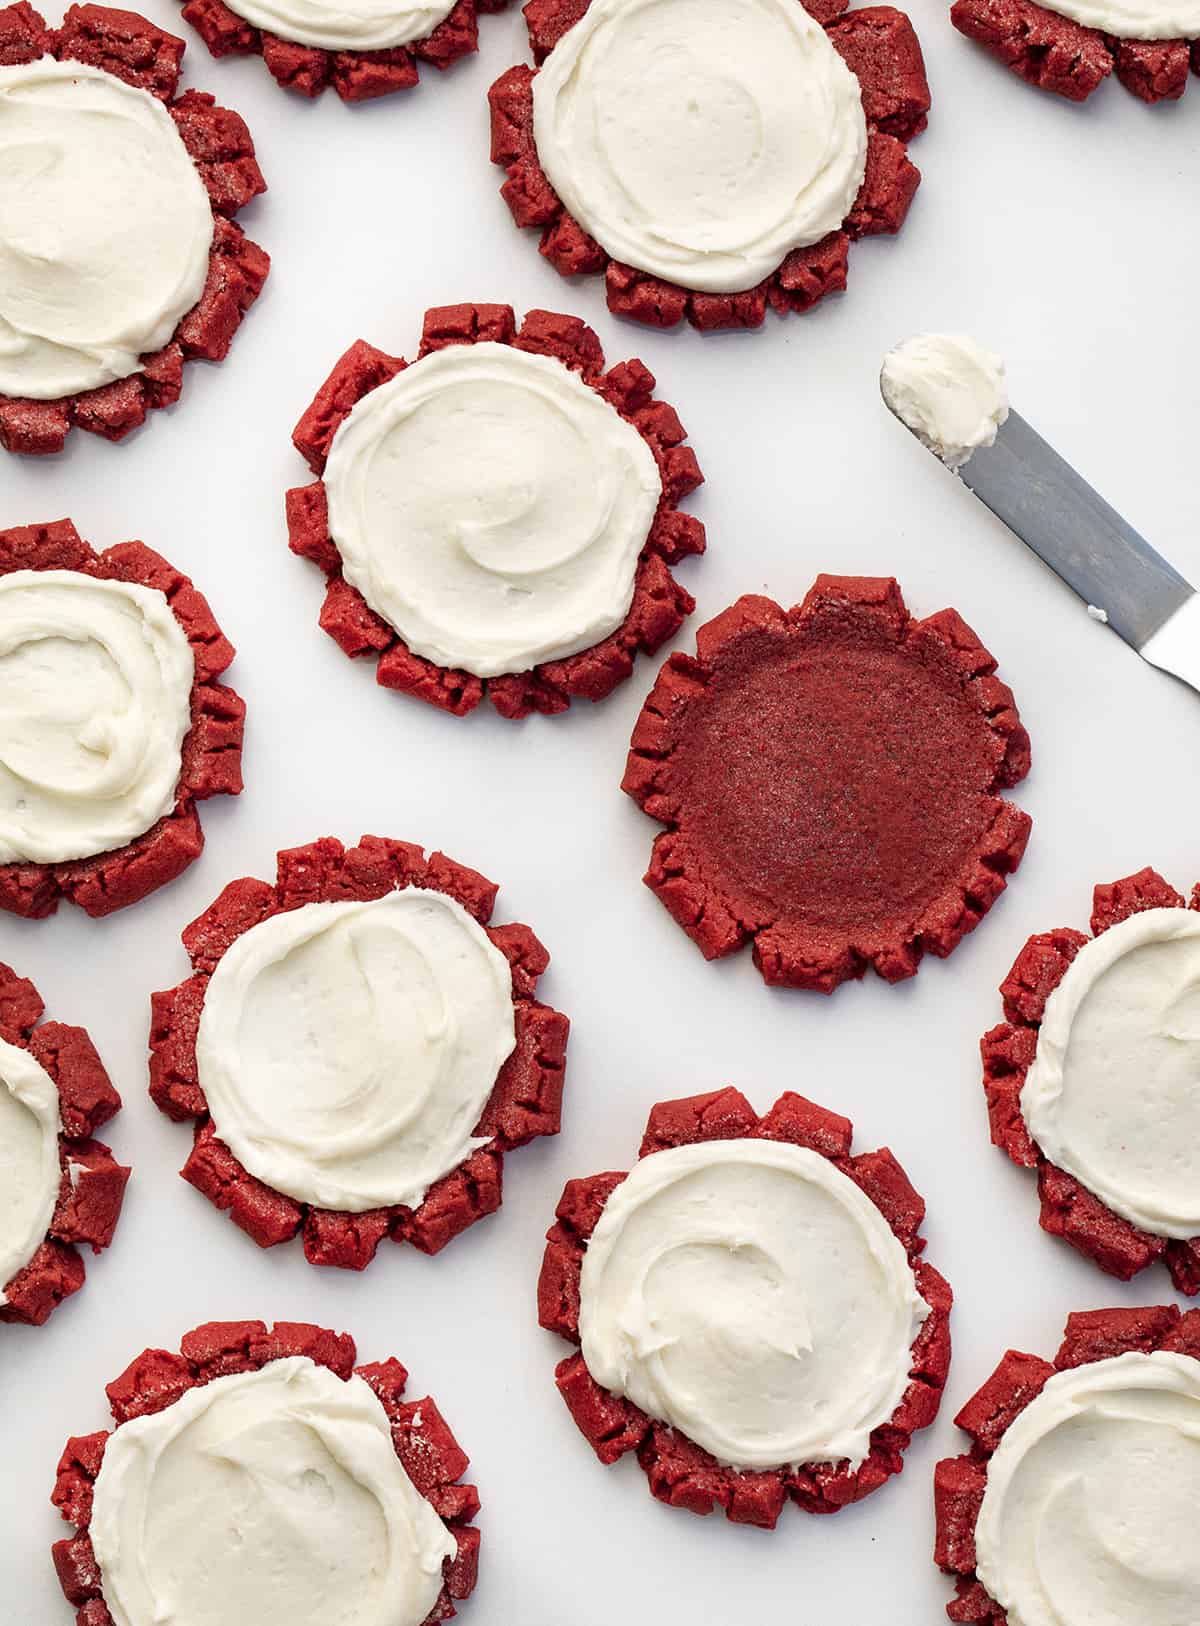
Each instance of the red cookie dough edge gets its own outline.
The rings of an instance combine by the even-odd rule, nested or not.
[[[1033,1059],[1046,1002],[1089,937],[1069,927],[1031,936],[1000,988],[1007,1021],[986,1033],[980,1045],[992,1141],[1018,1165],[1037,1170],[1041,1228],[1067,1242],[1109,1274],[1126,1281],[1160,1258],[1167,1267],[1176,1290],[1191,1297],[1200,1291],[1200,1239],[1171,1239],[1144,1231],[1117,1214],[1074,1177],[1048,1160],[1034,1141],[1021,1114],[1020,1095]],[[1134,914],[1153,908],[1200,908],[1200,886],[1194,887],[1190,903],[1149,866],[1132,875],[1094,889],[1091,931],[1095,937]]]
[[[476,1487],[460,1482],[470,1463],[433,1400],[403,1401],[409,1373],[395,1358],[356,1367],[356,1347],[352,1337],[306,1323],[279,1322],[269,1329],[261,1320],[203,1324],[184,1336],[178,1353],[150,1348],[105,1389],[117,1428],[133,1419],[165,1410],[189,1391],[224,1376],[258,1370],[279,1359],[304,1355],[345,1381],[355,1374],[369,1384],[387,1414],[397,1457],[417,1491],[428,1501],[457,1542],[457,1556],[444,1564],[442,1592],[425,1626],[454,1617],[455,1603],[468,1597],[476,1586],[480,1535],[472,1525],[481,1504]],[[77,1610],[77,1626],[113,1626],[103,1595],[102,1580],[89,1535],[94,1489],[111,1431],[103,1431],[69,1439],[59,1463],[52,1503],[77,1534],[52,1545],[53,1560],[64,1596]]]
[[[125,1187],[132,1170],[117,1163],[106,1145],[93,1138],[97,1130],[114,1116],[122,1104],[85,1029],[42,1020],[45,1006],[32,982],[18,976],[9,966],[0,962],[0,1038],[27,1051],[45,1070],[58,1090],[60,1119],[59,1150],[62,1178],[58,1200],[47,1236],[26,1266],[2,1288],[7,1302],[0,1304],[0,1322],[42,1325],[62,1301],[83,1287],[86,1266],[79,1250],[86,1243],[97,1254],[109,1246],[121,1211]]]
[[[160,99],[170,114],[208,192],[215,220],[207,281],[198,303],[182,318],[171,341],[159,352],[143,358],[141,371],[96,389],[46,401],[0,395],[0,446],[12,453],[43,455],[62,451],[68,432],[76,427],[118,442],[143,422],[149,410],[172,404],[181,395],[183,362],[198,359],[222,361],[245,313],[263,288],[270,259],[230,218],[266,188],[246,125],[238,114],[215,104],[213,96],[192,89],[176,96],[185,43],[135,13],[91,4],[70,6],[60,29],[50,29],[26,0],[0,10],[0,66],[31,62],[44,55],[91,64]]]
[[[976,1576],[975,1530],[987,1482],[988,1463],[1010,1425],[1039,1394],[1053,1374],[1130,1352],[1168,1351],[1200,1358],[1200,1309],[1183,1313],[1173,1305],[1104,1309],[1072,1313],[1067,1319],[1064,1340],[1052,1362],[1009,1349],[990,1378],[964,1406],[954,1421],[972,1440],[970,1452],[941,1461],[935,1470],[934,1491],[936,1523],[935,1563],[956,1579],[956,1597],[946,1608],[951,1621],[989,1626],[1006,1626],[1007,1615]]]
[[[489,925],[498,888],[473,870],[412,844],[366,835],[350,850],[330,836],[279,854],[276,884],[249,877],[231,882],[208,909],[184,930],[183,941],[193,965],[193,976],[174,989],[152,995],[150,1097],[169,1118],[195,1123],[193,1149],[180,1173],[264,1249],[290,1240],[300,1231],[309,1263],[363,1271],[385,1237],[432,1255],[476,1221],[501,1206],[503,1155],[535,1138],[559,1132],[568,1018],[533,997],[550,957],[531,930],[522,924]],[[224,953],[241,934],[266,919],[308,903],[376,899],[405,886],[420,886],[453,897],[475,918],[511,966],[517,1045],[501,1070],[475,1134],[491,1139],[433,1187],[416,1210],[396,1205],[360,1213],[326,1210],[296,1201],[251,1176],[216,1134],[198,1078],[195,1044],[207,983]]]
[[[1086,100],[1111,72],[1134,95],[1148,104],[1181,98],[1187,86],[1189,69],[1200,74],[1200,41],[1120,39],[1081,24],[1031,0],[955,0],[950,15],[956,29],[985,48],[1024,81],[1077,103]]]
[[[557,359],[576,373],[638,431],[654,455],[662,480],[662,498],[638,563],[633,601],[625,622],[605,640],[585,651],[523,672],[485,679],[436,665],[414,653],[343,577],[341,556],[330,536],[323,473],[334,434],[358,401],[409,365],[359,340],[340,359],[295,428],[292,440],[318,478],[313,484],[288,491],[286,501],[290,548],[318,565],[329,579],[319,624],[349,656],[375,656],[377,682],[457,715],[469,713],[486,697],[501,716],[511,719],[564,712],[574,696],[599,701],[630,676],[637,651],[652,653],[674,635],[695,606],[694,598],[674,580],[669,566],[706,549],[705,528],[699,520],[678,510],[679,502],[704,481],[675,409],[653,396],[655,376],[636,358],[615,365],[606,373],[599,338],[580,318],[541,310],[529,311],[518,328],[511,306],[463,304],[427,310],[417,360],[449,345],[496,342]]]
[[[508,70],[490,88],[492,160],[507,171],[501,191],[517,226],[540,229],[540,252],[563,277],[604,273],[609,310],[655,327],[672,327],[685,318],[700,331],[761,326],[768,304],[780,314],[808,311],[828,293],[845,289],[850,241],[900,230],[921,178],[907,154],[908,141],[925,127],[930,97],[919,41],[907,16],[889,6],[870,6],[846,12],[847,0],[811,0],[806,8],[823,27],[859,82],[869,131],[866,173],[861,191],[843,226],[814,245],[790,252],[776,271],[753,289],[727,294],[703,293],[660,279],[612,259],[566,210],[538,160],[533,127],[533,82],[538,70],[521,64]],[[587,11],[587,0],[530,0],[524,9],[535,63],[542,64],[557,42]]]
[[[638,1158],[669,1148],[703,1141],[760,1138],[793,1143],[826,1157],[874,1202],[905,1250],[930,1313],[913,1345],[909,1387],[889,1421],[872,1432],[868,1457],[855,1472],[845,1461],[796,1470],[736,1471],[721,1464],[685,1435],[652,1419],[627,1400],[601,1387],[591,1376],[580,1352],[566,1358],[556,1369],[556,1384],[578,1428],[605,1465],[635,1451],[655,1499],[703,1515],[719,1507],[731,1521],[773,1528],[787,1499],[811,1513],[832,1513],[867,1496],[900,1470],[913,1433],[934,1422],[949,1367],[951,1288],[921,1256],[926,1243],[919,1233],[926,1207],[889,1149],[851,1156],[851,1121],[786,1091],[761,1119],[740,1092],[730,1087],[710,1094],[661,1103],[652,1108]],[[584,1253],[610,1194],[627,1176],[621,1171],[568,1181],[556,1211],[557,1223],[550,1229],[538,1286],[539,1325],[579,1345],[580,1276]]]
[[[957,612],[949,608],[919,621],[910,616],[895,579],[821,575],[800,605],[786,611],[767,597],[748,595],[698,630],[696,657],[677,652],[667,659],[635,725],[622,787],[649,816],[667,827],[655,840],[645,882],[709,960],[733,953],[751,939],[755,963],[767,983],[830,993],[844,981],[863,977],[868,963],[889,982],[915,975],[925,950],[945,958],[991,908],[1022,859],[1033,821],[1017,807],[996,795],[994,820],[967,868],[944,895],[930,903],[903,936],[866,947],[828,932],[811,932],[795,921],[752,918],[705,869],[684,838],[683,810],[671,786],[670,756],[687,730],[690,705],[703,705],[705,685],[727,648],[760,629],[797,630],[825,615],[876,622],[909,636],[914,630],[943,644],[986,723],[1004,747],[991,792],[1012,787],[1028,774],[1031,748],[1010,688],[995,676],[997,663]]]
[[[503,11],[509,0],[460,0],[431,34],[406,46],[377,50],[327,50],[289,41],[254,26],[219,0],[187,0],[181,14],[197,31],[213,56],[260,54],[275,80],[285,89],[313,99],[330,87],[346,102],[365,101],[414,87],[419,79],[419,61],[443,71],[478,48],[478,14]]]
[[[0,865],[0,908],[29,919],[52,915],[63,897],[93,916],[103,916],[137,901],[181,874],[203,850],[203,833],[195,802],[216,794],[239,794],[242,789],[241,759],[245,706],[239,695],[218,680],[236,653],[214,620],[207,602],[187,577],[139,541],[124,542],[99,554],[80,537],[70,520],[0,531],[0,576],[21,570],[73,570],[96,578],[133,583],[161,591],[187,637],[196,663],[191,696],[191,725],[183,743],[176,806],[145,833],[123,847],[82,860],[48,864],[24,863]]]

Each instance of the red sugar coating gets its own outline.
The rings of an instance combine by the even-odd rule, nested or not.
[[[389,1418],[395,1452],[413,1484],[447,1526],[459,1549],[444,1565],[442,1591],[424,1626],[453,1618],[457,1604],[473,1592],[478,1573],[479,1532],[471,1527],[481,1505],[475,1486],[460,1482],[470,1463],[432,1399],[403,1400],[409,1373],[395,1358],[357,1367],[354,1339],[307,1323],[278,1323],[270,1329],[261,1320],[204,1324],[183,1336],[179,1353],[146,1349],[106,1390],[117,1429],[131,1419],[165,1410],[188,1391],[225,1376],[259,1370],[278,1359],[304,1355],[345,1381],[354,1373],[371,1387]],[[60,1460],[51,1501],[66,1522],[76,1527],[75,1536],[55,1543],[51,1553],[66,1600],[78,1608],[77,1626],[113,1626],[89,1534],[94,1488],[111,1430],[69,1439]]]
[[[990,1030],[980,1043],[992,1141],[1019,1165],[1037,1170],[1042,1229],[1060,1237],[1112,1275],[1127,1281],[1158,1258],[1163,1260],[1178,1291],[1190,1297],[1200,1291],[1200,1238],[1179,1240],[1148,1233],[1118,1215],[1074,1177],[1047,1160],[1030,1135],[1020,1109],[1020,1095],[1036,1053],[1038,1032],[1047,1000],[1088,938],[1085,934],[1065,927],[1030,937],[1001,986],[1006,1022]],[[1090,929],[1095,937],[1137,912],[1157,908],[1200,908],[1200,887],[1194,889],[1190,903],[1149,866],[1135,874],[1095,888]]]
[[[1029,743],[1010,691],[995,675],[996,662],[953,609],[918,622],[910,617],[895,580],[821,575],[801,605],[786,611],[768,598],[745,596],[698,632],[696,657],[675,653],[666,662],[635,726],[622,788],[667,829],[655,840],[646,882],[709,960],[731,953],[752,938],[755,962],[766,982],[829,992],[870,965],[890,982],[914,975],[924,950],[945,957],[990,908],[1023,855],[1032,821],[997,793],[1019,782],[1029,770]]]
[[[242,788],[241,763],[244,703],[234,691],[217,680],[233,660],[235,651],[218,626],[206,601],[187,577],[139,541],[123,543],[98,553],[82,539],[69,519],[0,531],[0,576],[23,570],[73,570],[100,579],[134,583],[163,592],[189,641],[195,661],[190,730],[184,740],[175,808],[140,837],[120,848],[85,859],[50,864],[20,863],[0,865],[0,908],[28,918],[46,918],[64,897],[92,916],[103,916],[137,901],[180,875],[202,852],[203,836],[196,801],[218,794],[238,795]]]
[[[73,426],[117,442],[141,424],[151,409],[172,404],[180,396],[184,361],[223,359],[247,309],[259,295],[269,268],[269,258],[230,218],[266,188],[248,130],[238,114],[216,105],[212,96],[192,89],[176,96],[185,43],[136,13],[88,4],[70,6],[59,29],[51,29],[25,0],[0,10],[0,65],[26,63],[48,54],[60,60],[76,60],[104,70],[160,99],[170,114],[209,194],[215,225],[207,282],[197,305],[183,317],[171,341],[160,352],[143,357],[141,371],[101,387],[48,401],[0,396],[0,446],[9,452],[39,455],[60,452]]]
[[[518,327],[510,306],[463,304],[426,311],[418,359],[446,346],[489,341],[556,358],[576,373],[639,432],[657,460],[663,494],[637,567],[633,601],[626,619],[616,631],[594,647],[524,672],[485,679],[436,665],[413,653],[343,577],[341,557],[329,531],[323,472],[334,434],[358,401],[409,365],[359,340],[340,359],[295,428],[292,440],[318,478],[313,484],[287,491],[286,504],[290,549],[320,566],[329,580],[319,623],[348,655],[375,657],[377,682],[462,716],[488,698],[500,716],[513,719],[565,711],[574,697],[600,701],[631,674],[638,650],[652,653],[676,633],[694,607],[694,598],[673,579],[670,566],[706,547],[702,522],[678,510],[678,503],[704,480],[674,408],[653,396],[656,379],[636,358],[604,370],[604,357],[597,334],[577,317],[539,310],[529,312]]]
[[[1121,39],[1083,25],[1031,0],[955,0],[950,17],[958,30],[983,46],[1019,77],[1036,86],[1077,102],[1083,102],[1111,72],[1134,95],[1148,103],[1180,99],[1187,86],[1189,67],[1200,74],[1200,51],[1186,39],[1162,40]]]
[[[670,1148],[703,1141],[754,1138],[791,1142],[827,1158],[866,1193],[901,1242],[930,1312],[913,1345],[909,1385],[890,1421],[872,1431],[869,1455],[855,1472],[846,1461],[791,1470],[737,1471],[721,1464],[683,1434],[650,1418],[631,1402],[604,1389],[591,1377],[581,1352],[564,1359],[556,1369],[556,1384],[577,1426],[605,1465],[634,1451],[656,1499],[703,1515],[720,1508],[731,1521],[773,1528],[788,1499],[810,1513],[831,1513],[865,1497],[901,1470],[912,1434],[935,1420],[949,1367],[951,1290],[940,1274],[922,1259],[924,1203],[888,1149],[852,1156],[850,1121],[788,1091],[760,1118],[742,1093],[729,1086],[714,1093],[659,1103],[651,1111],[638,1158]],[[610,1172],[568,1182],[556,1210],[557,1223],[550,1229],[538,1285],[539,1325],[578,1346],[582,1260],[608,1199],[627,1174]]]
[[[889,6],[870,6],[846,12],[846,0],[815,0],[804,8],[826,29],[832,42],[859,81],[868,130],[867,168],[861,191],[842,228],[809,247],[791,251],[776,270],[755,288],[727,294],[706,293],[671,283],[612,259],[566,210],[539,162],[533,130],[533,83],[538,69],[518,64],[491,86],[491,157],[507,173],[501,192],[517,225],[540,229],[540,251],[562,276],[604,273],[609,310],[655,327],[673,326],[684,318],[700,331],[761,326],[768,306],[782,314],[807,311],[828,293],[845,289],[849,243],[869,235],[899,232],[920,182],[920,173],[907,157],[907,143],[926,126],[930,97],[920,45],[907,15]],[[524,9],[534,60],[540,66],[558,41],[587,11],[587,0],[530,0]]]
[[[181,1174],[264,1249],[301,1235],[309,1263],[363,1271],[385,1237],[432,1255],[476,1221],[500,1208],[503,1155],[539,1136],[558,1133],[569,1019],[533,997],[550,957],[529,928],[521,924],[489,925],[498,887],[471,869],[409,843],[366,835],[350,850],[331,836],[279,854],[276,884],[252,878],[235,879],[182,934],[194,974],[175,989],[152,995],[150,1096],[173,1121],[194,1123],[194,1145]],[[196,1038],[208,980],[225,952],[241,934],[266,919],[308,903],[375,899],[405,886],[418,886],[452,896],[476,919],[511,967],[516,1040],[474,1133],[491,1139],[433,1187],[417,1210],[392,1206],[362,1213],[324,1210],[296,1201],[255,1179],[217,1136],[197,1075]]]
[[[934,1559],[942,1570],[955,1577],[956,1595],[945,1611],[953,1622],[1006,1626],[1007,1615],[976,1576],[975,1530],[987,1482],[988,1464],[1010,1425],[1041,1392],[1048,1380],[1057,1372],[1134,1351],[1146,1353],[1161,1350],[1200,1357],[1200,1309],[1183,1312],[1173,1305],[1138,1308],[1115,1308],[1069,1314],[1063,1342],[1051,1363],[1034,1355],[1008,1350],[991,1376],[961,1410],[954,1421],[972,1440],[970,1452],[939,1462],[935,1470],[934,1493],[936,1524]]]
[[[9,1283],[0,1283],[6,1301],[0,1304],[0,1322],[42,1325],[58,1305],[83,1285],[86,1270],[79,1249],[86,1244],[97,1254],[111,1244],[131,1170],[117,1163],[107,1146],[92,1137],[120,1109],[121,1101],[84,1029],[41,1020],[45,1007],[33,984],[0,962],[0,1038],[29,1052],[53,1080],[59,1094],[61,1189],[47,1236],[28,1264]]]

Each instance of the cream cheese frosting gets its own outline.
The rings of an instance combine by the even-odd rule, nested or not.
[[[26,1267],[47,1235],[56,1206],[61,1183],[58,1137],[60,1125],[58,1092],[51,1078],[29,1052],[0,1038],[0,1305],[5,1302],[4,1288]]]
[[[856,1185],[825,1158],[791,1144],[751,1139],[706,1142],[644,1157],[609,1197],[583,1260],[579,1327],[584,1360],[595,1381],[681,1431],[728,1467],[758,1469],[846,1460],[857,1468],[868,1454],[870,1432],[891,1417],[908,1385],[912,1343],[928,1313],[904,1250],[879,1212]]]
[[[430,1186],[487,1142],[474,1133],[501,1067],[515,1046],[515,1031],[509,963],[460,904],[441,893],[408,887],[368,902],[314,903],[266,919],[239,937],[220,960],[206,990],[197,1041],[198,1076],[217,1133],[252,1175],[298,1201],[353,1213],[391,1205],[420,1206]]]
[[[1071,1174],[1125,1220],[1156,1234],[1184,1240],[1200,1234],[1200,914],[1183,908],[1159,908],[1133,914],[1084,944],[1046,1003],[1035,1055],[1020,1096],[1021,1111],[1030,1133],[1048,1159]]]
[[[0,863],[72,861],[119,848],[145,832],[174,806],[181,765],[181,746],[190,725],[190,700],[195,668],[191,648],[162,591],[63,570],[13,572],[0,576]]]
[[[653,454],[636,429],[560,361],[490,341],[435,351],[359,401],[334,436],[324,476],[331,534],[342,557],[345,577],[418,656],[483,677],[524,670],[592,647],[623,623],[632,602],[637,564],[662,495],[661,480]]]
[[[163,348],[186,313],[198,302],[207,278],[214,223],[207,191],[168,111],[153,95],[87,64],[44,57],[29,64],[0,66],[0,394],[48,400],[105,385],[139,371],[142,356]]]
[[[776,270],[792,249],[813,244],[841,226],[857,197],[865,172],[867,132],[858,82],[823,30],[796,0],[596,0],[558,43],[533,81],[534,129],[538,160],[569,213],[614,259],[688,288],[719,293],[750,289]]]
[[[1194,1535],[1195,1509],[1200,1498],[1200,1362],[1183,1354],[1133,1352],[1056,1374],[1008,1428],[988,1466],[987,1484],[975,1531],[978,1577],[1015,1626],[1187,1626],[1200,1619],[1200,1552]]]
[[[1079,23],[1117,37],[1146,40],[1200,39],[1200,0],[1055,0],[1054,10]]]
[[[994,444],[998,430],[1008,417],[1009,408],[1003,359],[964,335],[928,334],[908,338],[886,355],[881,372],[881,392],[890,410],[953,471],[962,467],[976,450]]]
[[[395,1453],[386,1412],[366,1382],[355,1374],[345,1381],[305,1357],[292,1357],[191,1390],[164,1410],[126,1422],[109,1437],[95,1486],[90,1534],[114,1626],[360,1626],[423,1626],[441,1591],[444,1561],[455,1556],[456,1543],[428,1502],[418,1493]]]
[[[452,11],[455,0],[437,0],[432,4],[405,3],[401,0],[305,0],[237,0],[231,9],[250,23],[283,39],[327,50],[374,50],[400,46],[428,37]]]

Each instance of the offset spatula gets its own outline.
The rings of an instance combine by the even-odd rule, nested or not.
[[[975,450],[957,473],[972,492],[1081,597],[1091,614],[1108,625],[1148,663],[1173,675],[1200,692],[1200,601],[1194,588],[1155,550],[1017,413],[1010,412],[992,445]]]

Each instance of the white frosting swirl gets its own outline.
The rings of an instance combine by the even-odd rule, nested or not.
[[[1046,1003],[1035,1056],[1021,1093],[1021,1110],[1029,1131],[1048,1159],[1071,1174],[1124,1219],[1155,1234],[1182,1239],[1200,1235],[1200,914],[1179,907],[1137,912],[1085,944]]]
[[[791,1144],[751,1139],[705,1142],[644,1157],[609,1198],[583,1260],[579,1330],[585,1362],[596,1382],[678,1429],[726,1465],[752,1470],[846,1460],[857,1468],[868,1454],[870,1432],[893,1414],[909,1381],[912,1342],[928,1314],[903,1248],[867,1196],[826,1158]]]
[[[198,302],[206,281],[214,224],[209,197],[172,119],[158,99],[96,67],[45,57],[30,64],[0,67],[0,393],[47,400],[104,385],[138,371],[142,357],[166,345],[182,317]]]
[[[1200,1552],[1194,1536],[1195,1509],[1200,1499],[1200,1361],[1182,1354],[1134,1352],[1058,1373],[1009,1427],[988,1466],[987,1486],[976,1526],[977,1572],[988,1592],[1005,1608],[1010,1626],[1189,1626],[1200,1618]]]
[[[387,1414],[368,1384],[355,1374],[347,1382],[305,1357],[289,1357],[252,1372],[221,1377],[188,1393],[162,1411],[124,1423],[108,1440],[95,1488],[90,1533],[114,1626],[353,1626],[423,1626],[442,1588],[443,1562],[457,1551],[451,1534],[412,1483],[394,1451]]]
[[[0,576],[0,863],[69,861],[117,849],[145,832],[174,806],[184,738],[189,728],[194,659],[188,640],[162,592],[138,585],[94,578],[72,570],[14,572]]]
[[[616,630],[630,610],[637,564],[662,494],[655,456],[635,428],[559,360],[488,342],[435,351],[359,401],[335,434],[324,475],[332,536],[343,559],[345,577],[416,653],[440,665],[487,677],[518,671],[589,648]]]
[[[1003,358],[982,348],[964,335],[926,334],[907,339],[886,355],[881,372],[881,392],[890,410],[952,470],[959,470],[976,450],[993,444],[1009,410]]]
[[[428,37],[452,10],[455,0],[435,0],[431,5],[402,0],[237,0],[231,9],[250,23],[286,40],[333,51],[377,50],[400,46]]]
[[[1200,38],[1200,0],[1055,0],[1054,10],[1084,25],[1121,38],[1153,40],[1182,38],[1192,40]]]
[[[407,888],[368,902],[314,903],[267,919],[239,937],[221,959],[206,990],[197,1043],[198,1076],[218,1135],[253,1175],[296,1200],[353,1213],[395,1204],[417,1208],[432,1185],[487,1142],[472,1133],[516,1040],[509,963],[460,904],[439,892]]]
[[[823,30],[796,0],[596,0],[555,47],[533,83],[534,129],[538,160],[569,212],[614,259],[689,288],[713,292],[745,291],[773,273],[793,248],[813,244],[840,227],[855,201],[865,174],[867,133],[858,82]]]
[[[62,1184],[58,1140],[60,1124],[58,1091],[52,1079],[29,1052],[0,1038],[0,1305],[5,1302],[4,1288],[25,1268],[47,1235]]]

